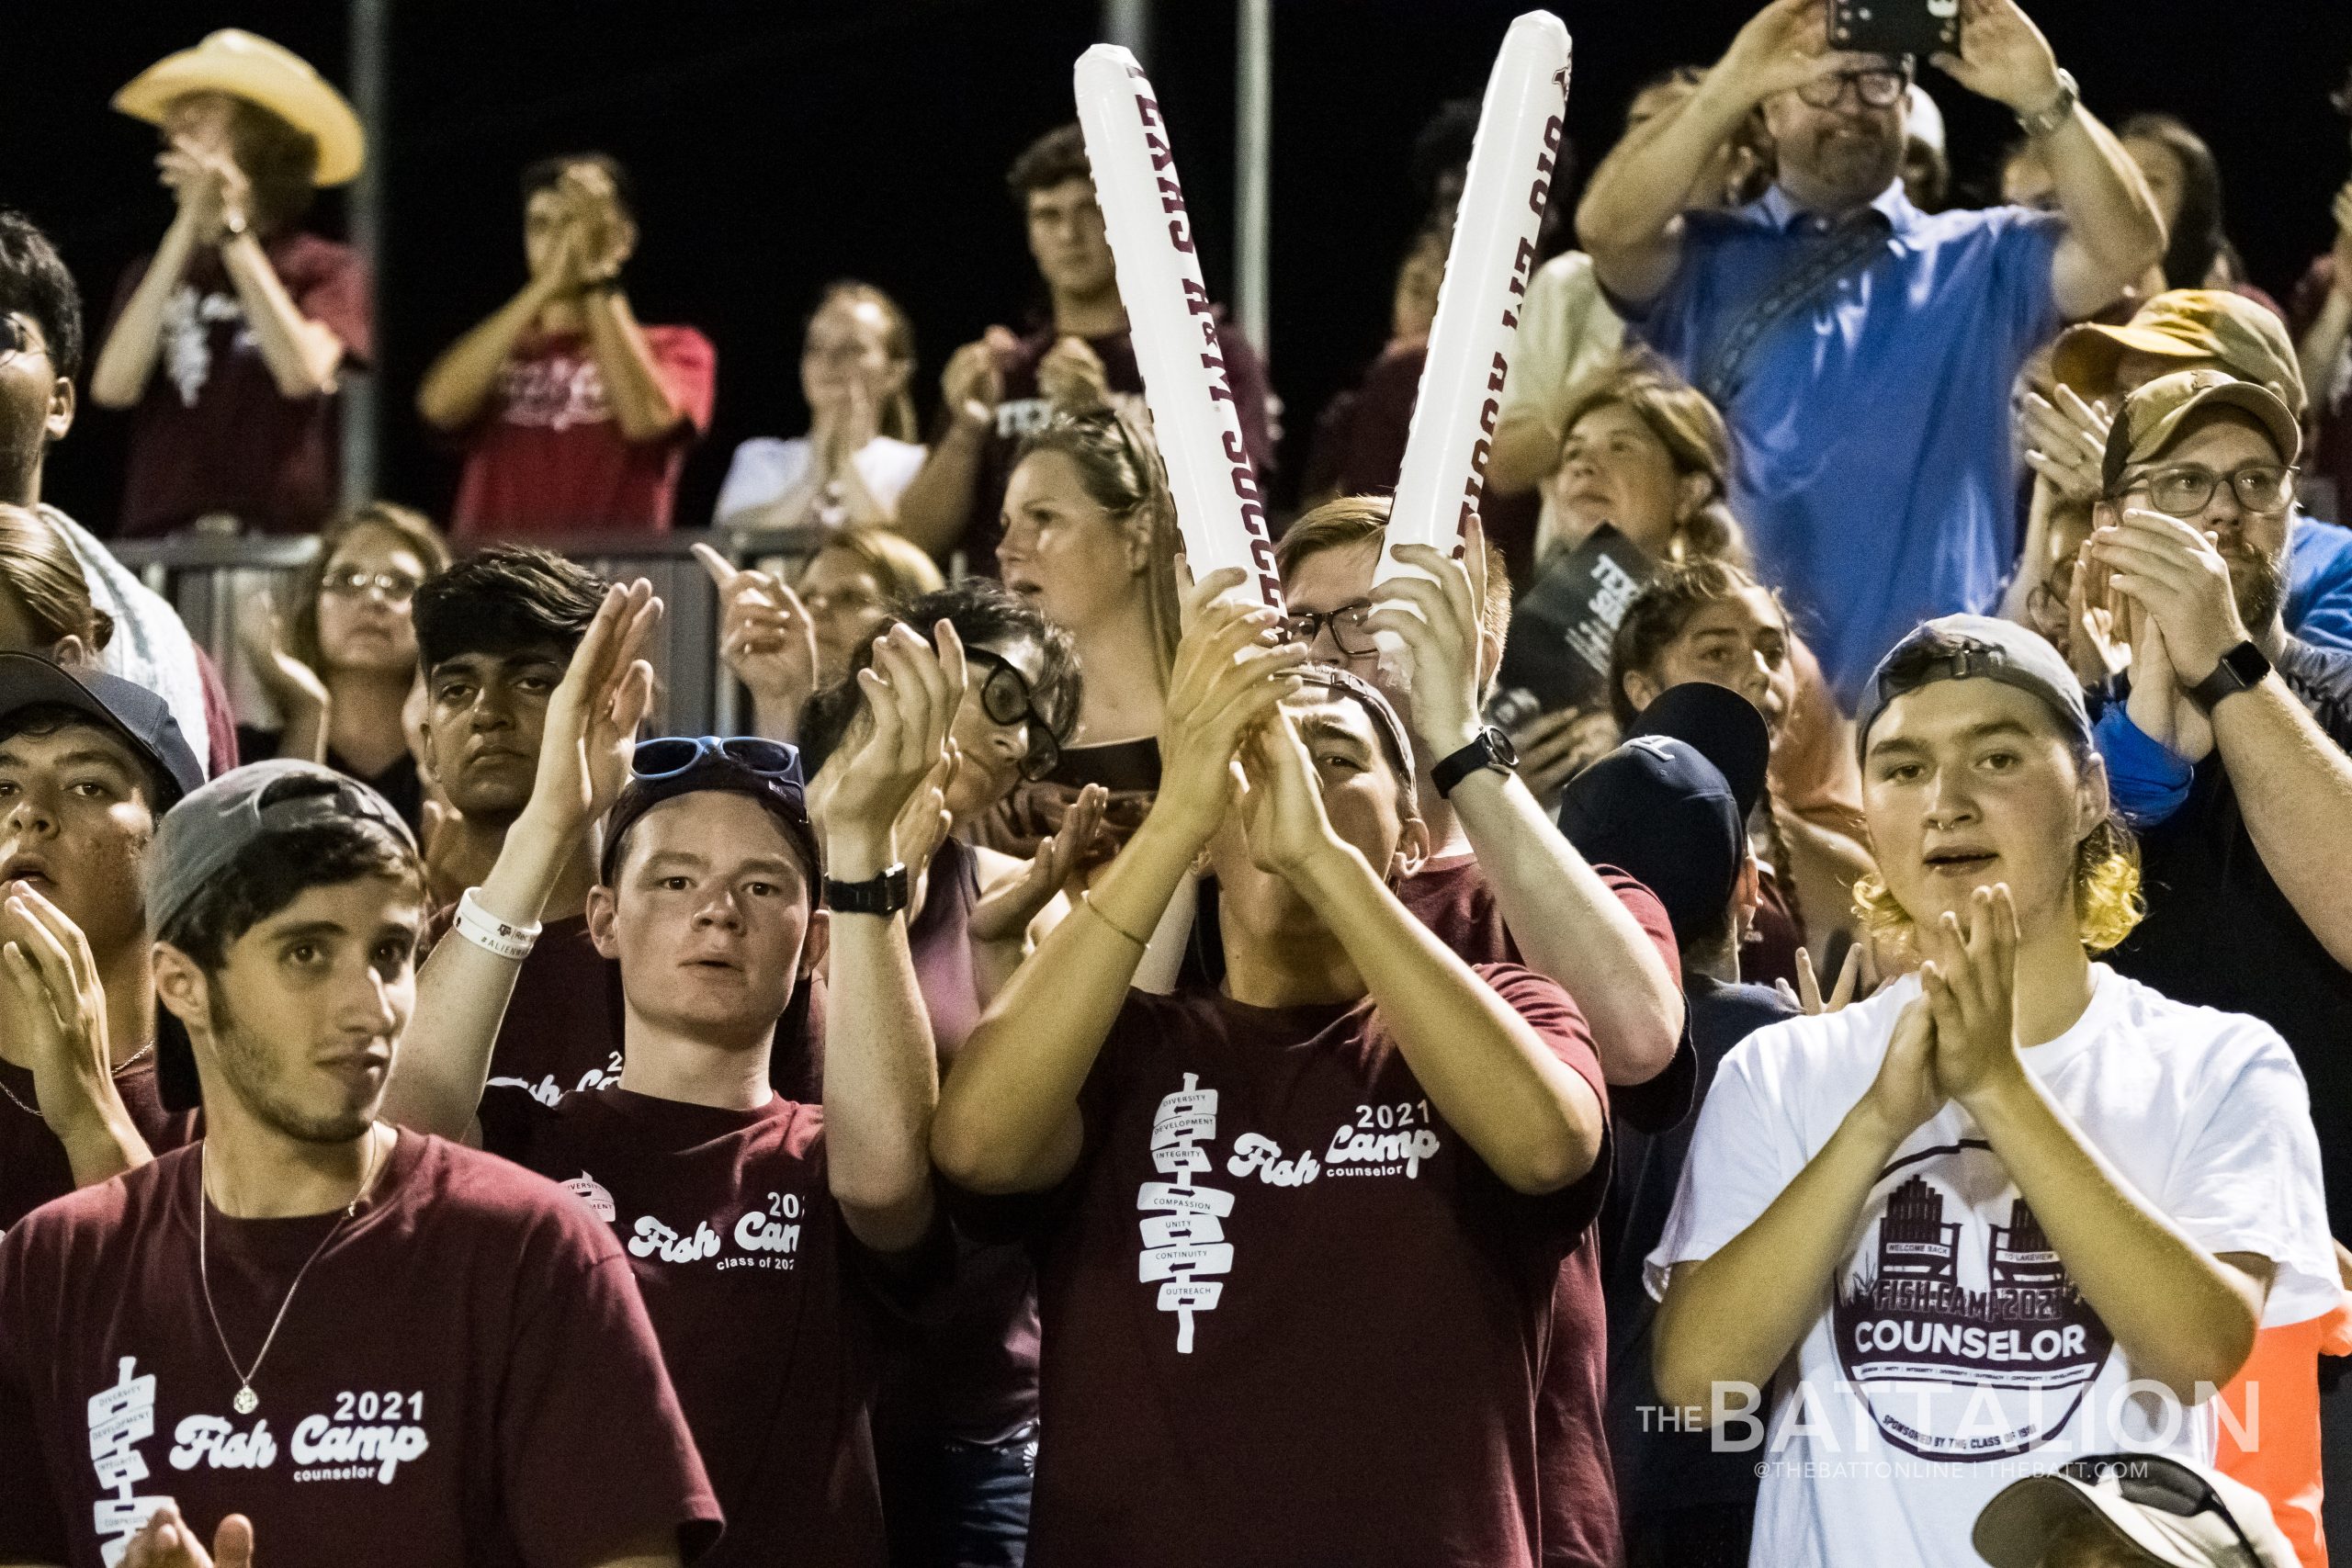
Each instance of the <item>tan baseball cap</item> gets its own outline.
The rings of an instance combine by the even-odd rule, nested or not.
[[[280,44],[241,29],[224,28],[208,35],[198,46],[173,53],[143,71],[115,95],[112,107],[133,118],[159,125],[170,102],[191,92],[216,91],[254,102],[315,140],[318,149],[316,184],[326,188],[355,179],[364,164],[366,137],[351,104],[306,61]]]
[[[2183,422],[2198,411],[2220,407],[2238,409],[2255,417],[2271,435],[2283,463],[2292,466],[2300,457],[2301,433],[2299,422],[2279,397],[2267,387],[2235,378],[2216,369],[2203,368],[2173,373],[2150,381],[2128,398],[2111,427],[2103,464],[2104,487],[2111,495],[2130,465],[2152,461],[2176,438]]]
[[[2052,1540],[2075,1518],[2090,1516],[2103,1522],[2103,1540],[2134,1551],[2132,1560],[2157,1568],[2295,1568],[2298,1560],[2262,1495],[2206,1467],[2164,1454],[2115,1453],[2072,1463],[2054,1472],[2027,1477],[2005,1488],[1982,1510],[1972,1531],[1972,1544],[1993,1568],[2038,1568]]]
[[[2272,385],[2299,419],[2307,399],[2295,351],[2284,325],[2273,311],[2242,295],[2223,290],[2177,288],[2151,298],[2123,326],[2086,323],[2069,329],[2057,339],[2052,350],[2052,372],[2056,380],[2088,399],[2110,395],[2121,354],[2131,349],[2164,358],[2217,361],[2240,379]]]

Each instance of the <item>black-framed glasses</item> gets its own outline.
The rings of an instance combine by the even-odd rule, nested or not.
[[[422,585],[420,579],[409,573],[395,571],[370,571],[356,568],[328,572],[322,581],[322,591],[342,596],[358,598],[372,591],[379,592],[390,604],[398,604],[409,603]]]
[[[1360,600],[1327,612],[1295,612],[1284,617],[1285,638],[1304,646],[1313,646],[1318,636],[1328,631],[1333,645],[1341,654],[1352,658],[1370,657],[1377,652],[1376,639],[1366,623],[1374,608],[1368,600]]]
[[[2292,502],[2299,468],[2287,465],[2264,463],[2243,466],[2225,475],[2195,464],[2157,469],[2134,479],[2125,491],[2144,490],[2156,509],[2173,516],[2192,517],[2207,507],[2216,491],[2225,480],[2245,510],[2264,513],[2282,511]]]
[[[709,758],[722,757],[763,778],[786,782],[797,787],[803,783],[802,765],[796,747],[757,737],[664,737],[639,741],[632,756],[632,772],[639,780],[655,781],[679,776]]]
[[[1911,83],[1907,72],[1894,67],[1876,67],[1819,74],[1795,88],[1799,100],[1811,107],[1823,109],[1835,107],[1845,96],[1849,83],[1863,107],[1884,109],[1902,100]]]
[[[12,315],[0,318],[0,363],[5,363],[26,352],[45,352],[45,348],[30,327],[20,318]]]
[[[2256,1546],[2217,1490],[2202,1476],[2180,1462],[2157,1454],[2131,1453],[2075,1461],[2061,1468],[2061,1472],[2093,1489],[2111,1482],[2123,1499],[2138,1506],[2154,1508],[2176,1517],[2189,1518],[2208,1512],[2219,1516],[2252,1563],[2265,1561],[2263,1552]]]
[[[1011,660],[989,649],[973,647],[967,649],[967,662],[986,666],[987,672],[978,687],[983,711],[992,723],[1003,728],[1026,725],[1027,747],[1020,770],[1022,778],[1033,783],[1049,776],[1058,765],[1061,749],[1050,723],[1037,708],[1028,679]]]

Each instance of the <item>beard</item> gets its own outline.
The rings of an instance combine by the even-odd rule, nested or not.
[[[260,1039],[227,1014],[216,987],[208,1008],[209,1032],[218,1066],[230,1089],[255,1119],[282,1135],[300,1143],[329,1145],[350,1143],[371,1127],[384,1095],[381,1085],[363,1101],[322,1113],[311,1113],[294,1104],[284,1090],[284,1053]]]
[[[2221,550],[2230,570],[2233,596],[2242,623],[2250,635],[2258,637],[2280,612],[2287,594],[2287,580],[2279,559],[2233,542]]]

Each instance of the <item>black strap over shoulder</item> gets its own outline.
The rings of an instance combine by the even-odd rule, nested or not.
[[[1770,330],[1825,297],[1843,279],[1860,272],[1880,253],[1893,230],[1883,214],[1871,208],[1826,234],[1807,237],[1798,244],[1796,259],[1751,304],[1733,313],[1729,324],[1696,366],[1692,383],[1722,410],[1738,391],[1756,346]]]

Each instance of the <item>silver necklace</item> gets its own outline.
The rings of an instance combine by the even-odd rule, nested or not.
[[[209,1205],[209,1145],[199,1143],[199,1276],[208,1314],[223,1353],[241,1382],[232,1405],[239,1415],[251,1415],[260,1403],[252,1383],[268,1352],[305,1276],[347,1220],[354,1218],[357,1206],[372,1186],[377,1165],[374,1127],[371,1122],[368,1165],[352,1199],[296,1275],[250,1368],[240,1369],[221,1330],[209,1290],[205,1213]]]
[[[153,1053],[154,1045],[152,1040],[149,1044],[110,1070],[110,1077],[117,1077]],[[36,1105],[28,1105],[9,1089],[4,1078],[0,1078],[0,1096],[5,1096],[9,1102],[27,1114],[38,1117],[40,1113]]]

